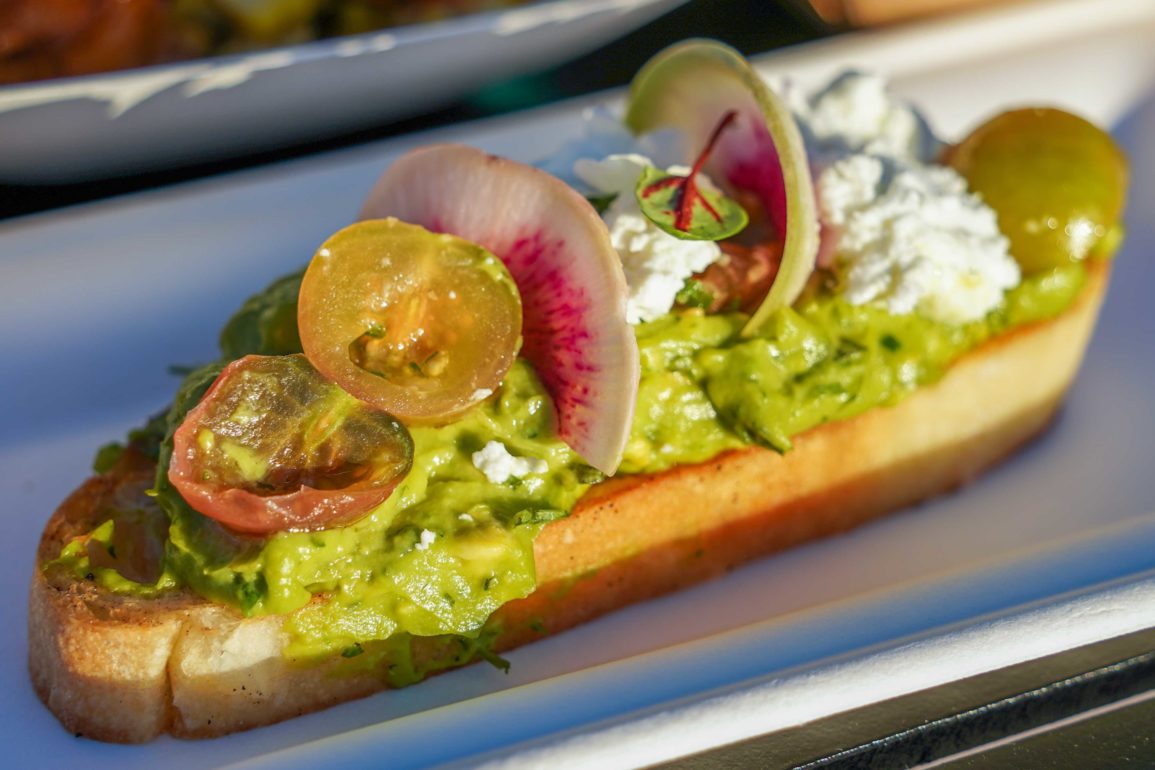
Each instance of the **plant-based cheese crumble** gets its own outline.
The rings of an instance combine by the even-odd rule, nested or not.
[[[998,229],[995,212],[967,191],[965,180],[951,168],[907,163],[891,158],[856,153],[824,169],[817,184],[821,218],[837,239],[834,255],[842,280],[840,289],[853,305],[882,300],[893,315],[917,312],[939,322],[958,324],[979,320],[1003,302],[1005,291],[1019,284],[1021,270],[1008,251],[1009,242]]]
[[[493,484],[503,484],[512,479],[523,479],[532,474],[539,475],[548,472],[549,466],[545,461],[537,458],[518,457],[510,453],[504,444],[499,441],[491,440],[480,450],[471,455],[472,464]]]
[[[591,197],[598,194],[573,172],[579,160],[602,160],[612,155],[639,155],[650,159],[656,166],[665,167],[683,162],[690,152],[681,133],[672,129],[661,130],[636,137],[623,123],[619,112],[605,107],[595,107],[582,111],[578,135],[566,142],[539,165],[583,194]]]
[[[419,551],[423,551],[428,550],[431,545],[436,541],[437,537],[436,533],[428,529],[422,529],[420,533],[418,541],[414,544],[414,548]]]
[[[779,84],[778,89],[786,99],[795,115],[804,138],[811,163],[820,167],[845,156],[860,153],[885,156],[926,163],[931,161],[942,147],[941,143],[933,134],[925,118],[912,106],[890,97],[885,79],[873,74],[849,71],[834,78],[829,84],[810,95],[804,94],[790,83]]]
[[[876,76],[852,72],[842,75],[808,99],[792,99],[816,172],[816,190],[825,246],[841,279],[838,289],[853,305],[881,301],[892,314],[918,313],[935,321],[959,325],[980,319],[1003,303],[1005,292],[1020,283],[1020,268],[1009,252],[1009,242],[999,230],[995,212],[967,189],[966,181],[952,169],[930,162],[941,146],[916,110],[888,96],[885,81]]]
[[[714,241],[684,240],[665,232],[642,213],[635,194],[638,179],[646,168],[654,165],[649,158],[635,154],[614,154],[601,160],[579,159],[574,164],[574,174],[599,195],[615,196],[603,215],[609,231],[612,245],[621,258],[629,290],[627,302],[627,320],[633,324],[655,320],[672,310],[677,295],[692,276],[713,264],[722,255],[719,246]],[[672,173],[686,174],[689,170],[674,166],[668,169]]]

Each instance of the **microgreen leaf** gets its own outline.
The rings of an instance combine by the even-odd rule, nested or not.
[[[670,174],[653,167],[647,168],[639,178],[635,192],[642,213],[664,231],[684,240],[720,240],[733,236],[745,228],[749,218],[742,206],[716,189],[701,185],[699,175],[720,135],[735,119],[738,113],[731,111],[726,114],[714,129],[707,143],[687,175]]]
[[[704,189],[695,182],[691,184],[691,177],[675,176],[652,167],[645,170],[639,179],[636,194],[642,213],[662,230],[682,240],[720,240],[734,236],[748,224],[748,215],[739,204],[718,191]],[[695,203],[688,209],[691,213],[688,220],[684,218],[682,212],[687,210],[683,202],[688,195]]]

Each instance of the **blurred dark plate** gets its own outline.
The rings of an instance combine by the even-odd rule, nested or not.
[[[411,116],[448,102],[485,83],[556,64],[589,51],[646,23],[686,0],[549,0],[515,8],[245,54],[0,88],[0,182],[24,184],[59,184],[183,166],[320,139],[385,121]]]

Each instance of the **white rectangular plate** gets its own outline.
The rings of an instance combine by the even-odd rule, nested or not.
[[[721,687],[794,694],[792,715],[770,723],[778,726],[1006,663],[1025,655],[1127,630],[1096,592],[1101,581],[1132,578],[1155,564],[1155,474],[1151,474],[1155,413],[1152,408],[1155,254],[1155,107],[1147,94],[1153,54],[1148,43],[1155,12],[1147,3],[1119,3],[1111,25],[1101,4],[1081,1],[987,13],[962,24],[908,28],[766,57],[761,66],[815,77],[850,50],[858,61],[897,75],[898,90],[920,96],[932,119],[954,134],[963,126],[951,115],[976,119],[1013,103],[1057,101],[1114,124],[1134,166],[1128,237],[1087,363],[1057,424],[1039,441],[966,490],[838,537],[759,561],[718,581],[632,608],[512,653],[510,675],[481,665],[286,723],[214,741],[186,743],[164,739],[141,747],[110,746],[69,737],[36,699],[27,682],[24,595],[41,526],[60,499],[86,476],[93,451],[166,404],[176,382],[165,367],[211,359],[219,325],[245,296],[308,259],[317,244],[354,216],[362,197],[390,158],[412,145],[444,140],[465,141],[524,160],[540,158],[576,127],[577,103],[11,222],[0,226],[0,495],[7,508],[7,551],[0,572],[12,595],[0,611],[0,682],[6,695],[0,727],[7,765],[23,767],[197,768],[247,760],[274,767],[329,756],[413,766],[449,761],[594,723],[659,730],[648,718],[682,708]],[[1069,591],[1083,591],[1078,637],[1042,615],[1013,615],[1029,629],[995,644],[974,630],[977,617],[1034,601],[1051,602]],[[912,633],[944,640],[938,654],[906,655]],[[851,685],[837,698],[818,685],[834,670]],[[925,52],[927,39],[956,54],[941,68]],[[980,35],[975,60],[958,60],[968,36]],[[992,49],[1002,22],[1021,34]],[[580,758],[592,745],[566,742],[567,756]],[[1038,637],[1047,641],[1032,648],[1008,640]],[[1133,583],[1129,601],[1143,596],[1144,583]],[[882,647],[899,658],[868,657]],[[1092,10],[1094,25],[1072,13]],[[799,687],[798,670],[815,686]],[[1139,612],[1127,623],[1150,624]]]

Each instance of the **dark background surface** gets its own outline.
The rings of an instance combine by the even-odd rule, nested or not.
[[[884,770],[932,765],[955,770],[1126,768],[1155,768],[1155,651],[1155,631],[1148,630],[1068,651],[822,719],[770,735],[760,736],[660,765],[663,770],[740,770],[746,768],[797,768],[807,770]]]

